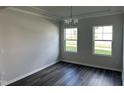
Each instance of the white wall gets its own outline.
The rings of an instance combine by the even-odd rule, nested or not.
[[[86,65],[98,67],[121,71],[122,69],[122,37],[122,16],[118,14],[119,15],[112,15],[108,16],[96,17],[84,19],[79,20],[78,29],[78,51],[77,53],[73,53],[65,52],[64,49],[64,44],[63,37],[64,39],[63,28],[64,28],[62,24],[61,39],[61,59],[80,64],[84,64]],[[93,52],[92,41],[92,31],[93,31],[92,27],[96,25],[113,25],[113,38],[112,57],[102,56],[93,55],[92,50]]]
[[[8,82],[12,82],[17,79],[21,78],[22,77],[27,75],[25,74],[30,74],[38,70],[54,63],[58,60],[59,52],[59,26],[58,22],[53,21],[37,16],[19,12],[14,11],[7,9],[2,9],[4,10],[0,10],[0,65],[3,64],[4,69],[1,70],[2,73],[4,73],[4,79],[8,84]]]

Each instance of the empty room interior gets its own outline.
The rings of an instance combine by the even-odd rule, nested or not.
[[[124,82],[124,60],[123,56],[124,52],[124,32],[124,6],[8,6],[2,7],[1,5],[0,10],[0,85],[3,86],[123,86]]]

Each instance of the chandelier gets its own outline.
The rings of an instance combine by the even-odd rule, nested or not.
[[[72,6],[70,6],[70,17],[64,20],[64,23],[68,25],[70,25],[74,24],[74,25],[78,24],[78,18],[73,17],[72,8]]]

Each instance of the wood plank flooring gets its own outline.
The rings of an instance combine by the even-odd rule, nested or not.
[[[107,70],[96,68],[90,67],[79,65],[64,62],[60,62],[53,65],[43,70],[38,72],[23,79],[9,85],[10,86],[121,86],[122,84],[121,76],[121,72],[111,71],[112,70]]]

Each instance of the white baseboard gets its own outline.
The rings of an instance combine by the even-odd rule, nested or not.
[[[122,84],[124,87],[124,71],[122,71]]]
[[[118,69],[105,67],[93,65],[79,62],[75,61],[65,60],[66,59],[62,59],[55,62],[52,62],[52,63],[40,68],[28,73],[21,76],[17,77],[13,79],[3,83],[2,86],[5,86],[17,81],[22,79],[37,72],[46,68],[50,66],[55,64],[56,63],[60,61],[64,61],[64,62],[77,64],[82,65],[93,67],[105,69],[111,70],[118,71],[122,72],[122,70]],[[123,83],[124,85],[124,82]]]
[[[64,62],[77,64],[86,66],[98,68],[110,70],[122,72],[122,70],[120,69],[112,68],[106,67],[95,65],[88,64],[86,63],[82,63],[77,61],[73,61],[69,60],[61,59],[61,61],[65,61]]]
[[[37,72],[39,72],[39,71],[44,69],[50,66],[55,64],[56,63],[60,61],[58,59],[58,61],[50,63],[51,64],[45,65],[45,66],[35,70],[31,72],[25,74],[21,76],[15,78],[9,81],[3,83],[2,86],[5,86],[15,82],[24,78]]]

